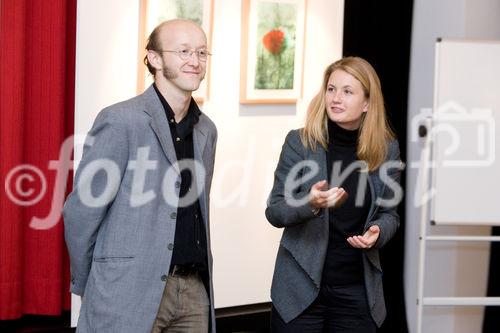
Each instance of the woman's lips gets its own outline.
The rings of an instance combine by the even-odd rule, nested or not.
[[[337,107],[330,107],[331,111],[335,113],[339,113],[344,112],[344,109]]]

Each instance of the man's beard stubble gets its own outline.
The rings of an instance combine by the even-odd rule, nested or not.
[[[163,75],[165,79],[169,80],[176,79],[178,76],[178,74],[176,74],[172,71],[165,65],[164,65],[162,69],[162,75]]]
[[[175,71],[170,70],[167,65],[164,65],[162,68],[162,75],[163,75],[165,79],[170,80],[176,79],[179,75],[175,73],[173,72]],[[204,75],[200,78],[200,82],[204,79]]]

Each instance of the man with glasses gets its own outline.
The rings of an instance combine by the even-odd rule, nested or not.
[[[215,332],[215,321],[213,305],[212,268],[209,234],[209,192],[212,179],[217,131],[212,121],[200,111],[191,95],[199,86],[204,77],[209,54],[205,32],[192,21],[177,19],[164,22],[154,29],[148,40],[144,62],[154,79],[154,84],[139,96],[111,106],[100,112],[88,136],[80,165],[76,173],[75,187],[64,205],[65,235],[71,262],[71,292],[82,296],[82,306],[76,332]]]

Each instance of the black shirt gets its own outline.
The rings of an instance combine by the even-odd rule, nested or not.
[[[175,185],[180,187],[180,195],[179,206],[177,209],[177,216],[174,246],[171,263],[171,268],[175,265],[190,265],[194,264],[203,269],[207,269],[207,243],[204,224],[198,199],[193,203],[189,205],[183,204],[183,198],[187,198],[186,194],[189,192],[197,193],[196,188],[195,174],[192,174],[183,164],[193,166],[194,155],[193,136],[193,127],[198,121],[201,113],[193,98],[191,100],[187,114],[179,123],[175,123],[175,114],[165,99],[159,91],[155,84],[152,84],[164,108],[177,158],[180,164],[181,174],[181,183]]]
[[[369,210],[371,200],[370,189],[367,182],[367,178],[361,177],[360,168],[354,169],[341,183],[338,176],[352,163],[358,161],[357,154],[357,143],[359,130],[346,130],[329,120],[328,125],[329,140],[327,156],[327,162],[330,187],[339,186],[345,189],[349,197],[341,206],[329,210],[329,240],[323,275],[323,283],[330,285],[363,284],[362,249],[353,248],[346,240],[350,236],[362,234]],[[356,198],[358,191],[358,185],[365,180],[365,191],[361,206],[356,206]],[[335,175],[332,171],[336,163],[340,163],[340,172]]]

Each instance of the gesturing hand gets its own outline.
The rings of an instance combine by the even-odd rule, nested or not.
[[[348,196],[347,192],[343,189],[338,187],[334,187],[329,190],[326,180],[322,180],[314,184],[311,188],[309,195],[309,203],[312,207],[317,208],[325,208],[338,207],[346,200]]]
[[[366,249],[370,248],[375,244],[378,239],[380,233],[380,229],[378,225],[373,225],[361,236],[358,235],[347,238],[347,240],[352,247],[357,248]]]

